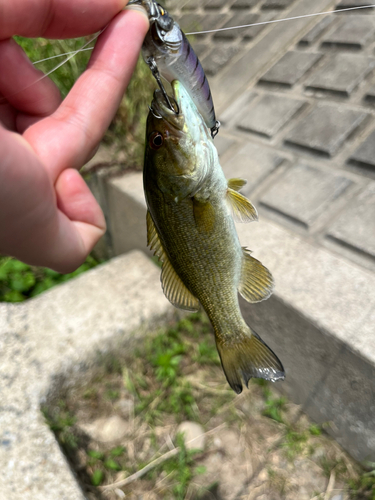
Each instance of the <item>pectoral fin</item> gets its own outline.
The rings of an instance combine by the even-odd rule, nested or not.
[[[227,195],[227,200],[231,209],[233,217],[236,222],[250,222],[258,220],[258,215],[256,209],[247,198],[235,190],[228,186]]]
[[[162,266],[161,281],[163,291],[166,297],[175,307],[194,312],[199,311],[199,301],[186,287],[175,271],[164,249],[158,233],[149,211],[147,211],[147,235],[148,245],[154,252],[163,264]]]
[[[229,188],[235,191],[240,191],[247,183],[248,182],[244,179],[238,178],[233,178],[228,180],[228,188]]]
[[[242,297],[246,300],[251,303],[259,302],[268,298],[272,293],[274,283],[272,275],[265,266],[264,266],[257,260],[250,255],[248,250],[244,248],[243,251],[243,260],[241,281],[238,290]]]

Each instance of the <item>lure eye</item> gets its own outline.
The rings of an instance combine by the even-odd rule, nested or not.
[[[149,143],[150,147],[154,150],[156,150],[160,149],[164,142],[164,138],[162,134],[159,132],[155,132],[150,135]]]

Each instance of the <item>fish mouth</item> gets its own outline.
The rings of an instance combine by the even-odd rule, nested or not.
[[[167,99],[161,90],[157,89],[154,92],[153,100],[151,105],[150,110],[155,119],[160,119],[165,120],[170,125],[176,129],[182,132],[184,125],[184,120],[183,116],[181,112],[181,103],[180,97],[178,91],[176,93],[176,87],[172,81],[173,96],[168,95],[168,102]]]

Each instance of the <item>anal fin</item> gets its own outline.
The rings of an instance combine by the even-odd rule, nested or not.
[[[272,293],[274,285],[274,281],[271,273],[263,264],[256,259],[252,257],[247,249],[243,247],[243,255],[242,274],[240,283],[238,289],[239,292],[244,299],[251,303],[259,302],[268,298]]]
[[[258,214],[256,209],[247,198],[235,190],[229,187],[228,183],[227,196],[227,200],[232,212],[233,217],[236,222],[250,222],[258,220]]]
[[[175,307],[194,312],[199,311],[199,300],[189,291],[175,271],[164,249],[158,233],[149,211],[147,211],[147,241],[150,248],[162,263],[161,282],[164,293],[166,297]]]

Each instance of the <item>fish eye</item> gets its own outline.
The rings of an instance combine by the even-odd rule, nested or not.
[[[159,132],[155,132],[150,135],[149,143],[150,147],[154,150],[158,150],[162,146],[164,142],[164,138],[162,134]]]

